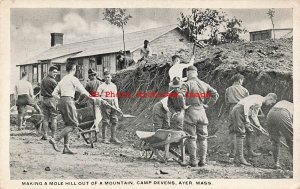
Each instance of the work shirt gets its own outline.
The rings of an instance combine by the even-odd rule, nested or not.
[[[60,82],[58,83],[53,92],[52,95],[53,96],[57,98],[59,98],[63,96],[68,97],[73,97],[73,99],[75,95],[75,91],[77,91],[87,96],[89,96],[89,93],[85,89],[78,79],[74,75],[70,74],[69,74],[65,76],[64,76]]]
[[[176,96],[172,96],[174,95],[168,97],[168,108],[169,108],[171,112],[179,112],[185,108],[185,98],[183,93],[179,92],[180,93],[171,92],[171,94],[176,94]]]
[[[252,119],[255,124],[255,125],[260,126],[260,123],[257,117],[260,109],[261,109],[262,104],[264,100],[264,97],[260,95],[251,95],[249,96],[244,98],[239,101],[238,104],[243,105],[244,109],[244,114],[246,118],[249,118],[250,115]]]
[[[114,100],[115,102],[116,108],[119,108],[118,101],[117,92],[117,88],[115,84],[111,82],[111,83],[108,84],[105,82],[101,84],[100,85],[97,90],[99,93],[100,98],[104,99],[105,100]]]
[[[181,81],[183,78],[183,70],[188,67],[193,65],[194,63],[194,59],[191,59],[189,63],[187,64],[181,64],[181,63],[173,65],[169,70],[169,73],[170,81],[173,81],[174,76],[175,77],[179,77]]]
[[[41,95],[44,97],[52,97],[52,93],[57,85],[57,83],[55,79],[49,75],[48,75],[42,80],[41,85]]]
[[[219,95],[215,89],[208,84],[195,77],[189,80],[182,85],[182,89],[186,94],[185,93],[186,99],[186,105],[189,106],[189,105],[194,106],[200,106],[204,105],[207,100],[209,101],[205,104],[209,106],[215,104],[215,103],[219,97]]]
[[[85,89],[93,96],[94,93],[97,92],[98,87],[102,84],[101,83],[99,80],[95,79],[93,80],[91,80],[87,82]]]
[[[33,91],[33,89],[31,83],[25,80],[20,80],[16,83],[15,88],[15,94],[16,96],[21,95],[27,94],[28,95],[32,97],[34,96]]]
[[[233,85],[227,88],[225,94],[225,102],[227,103],[231,103],[235,104],[239,102],[242,99],[248,96],[249,96],[249,94],[248,90],[241,85],[239,84],[233,84]]]
[[[284,100],[278,102],[272,107],[277,108],[282,108],[288,110],[293,117],[294,107],[293,103],[290,102],[285,100]]]

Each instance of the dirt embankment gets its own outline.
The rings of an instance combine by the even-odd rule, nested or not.
[[[250,94],[256,94],[265,95],[270,92],[275,92],[278,96],[278,100],[288,100],[293,102],[293,85],[292,72],[293,68],[292,59],[292,39],[280,39],[273,41],[269,40],[243,43],[227,44],[215,47],[210,46],[205,48],[196,50],[195,59],[195,65],[198,69],[199,78],[208,83],[219,92],[220,97],[217,103],[207,111],[208,117],[210,121],[209,128],[209,133],[216,134],[218,138],[210,142],[212,147],[217,149],[210,149],[210,155],[211,159],[224,159],[223,155],[227,153],[228,136],[227,125],[224,115],[220,120],[217,117],[220,111],[224,111],[224,106],[221,108],[224,103],[224,90],[232,84],[230,79],[234,74],[239,73],[243,74],[245,78],[244,86],[249,90]],[[146,65],[136,70],[130,70],[114,75],[114,81],[117,85],[119,91],[127,92],[131,94],[132,98],[120,98],[120,104],[123,111],[138,116],[134,119],[121,121],[119,131],[124,140],[134,145],[138,140],[134,134],[136,130],[152,131],[152,126],[151,111],[154,104],[161,99],[155,98],[142,98],[136,97],[138,92],[156,92],[163,93],[167,92],[169,80],[168,73],[169,65],[172,55],[164,54],[166,55],[151,58]],[[257,149],[265,154],[254,164],[258,166],[269,167],[273,162],[269,152],[272,146],[265,137],[261,135],[257,139]],[[192,50],[181,50],[177,53],[183,57],[183,62],[188,62],[191,55]],[[292,169],[292,162],[289,161],[289,155],[287,151],[284,151],[284,166],[289,169]],[[263,107],[264,114],[267,114],[269,107]]]

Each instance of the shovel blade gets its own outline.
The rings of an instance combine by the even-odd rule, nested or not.
[[[122,117],[127,118],[134,118],[137,117],[129,114],[128,114],[123,114]]]

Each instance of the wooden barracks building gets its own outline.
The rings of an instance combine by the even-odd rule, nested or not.
[[[68,60],[74,60],[77,64],[77,76],[84,85],[88,79],[88,69],[91,68],[95,69],[101,78],[105,67],[112,73],[115,73],[123,68],[118,64],[116,57],[123,48],[122,36],[107,37],[85,41],[67,44],[63,44],[63,33],[51,33],[51,47],[45,51],[19,65],[21,74],[24,70],[28,73],[30,82],[34,85],[41,82],[41,81],[47,74],[49,66],[55,65],[60,69],[57,78],[58,82],[66,73],[65,65]],[[128,54],[133,57],[139,57],[140,49],[143,45],[144,40],[149,40],[153,56],[165,53],[174,53],[181,49],[187,49],[187,39],[184,35],[179,27],[175,25],[171,25],[169,26],[161,27],[125,34],[125,41],[127,53]]]

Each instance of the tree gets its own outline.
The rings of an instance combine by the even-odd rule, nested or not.
[[[225,16],[223,14],[216,10],[210,9],[192,9],[192,13],[189,15],[184,15],[181,11],[179,19],[178,17],[179,24],[179,28],[180,26],[182,28],[184,33],[189,37],[190,41],[194,42],[193,50],[193,54],[194,54],[196,42],[198,38],[199,35],[203,35],[206,30],[210,28],[210,38],[209,42],[211,43],[215,43],[215,41],[219,32],[219,29],[221,25],[225,20]]]
[[[275,41],[275,34],[274,27],[274,23],[273,19],[275,14],[275,10],[273,9],[269,9],[267,13],[267,14],[270,18],[272,25],[273,31],[274,39]]]
[[[126,14],[126,9],[116,8],[106,8],[103,13],[104,17],[103,20],[105,20],[109,22],[109,23],[118,27],[122,29],[123,45],[124,55],[126,55],[125,40],[125,33],[124,28],[129,20],[129,19],[133,17],[129,14]]]
[[[225,32],[221,32],[222,40],[223,43],[230,43],[237,42],[241,41],[240,36],[240,34],[245,33],[248,31],[244,28],[242,28],[242,20],[238,19],[236,17],[229,19],[226,22]]]

